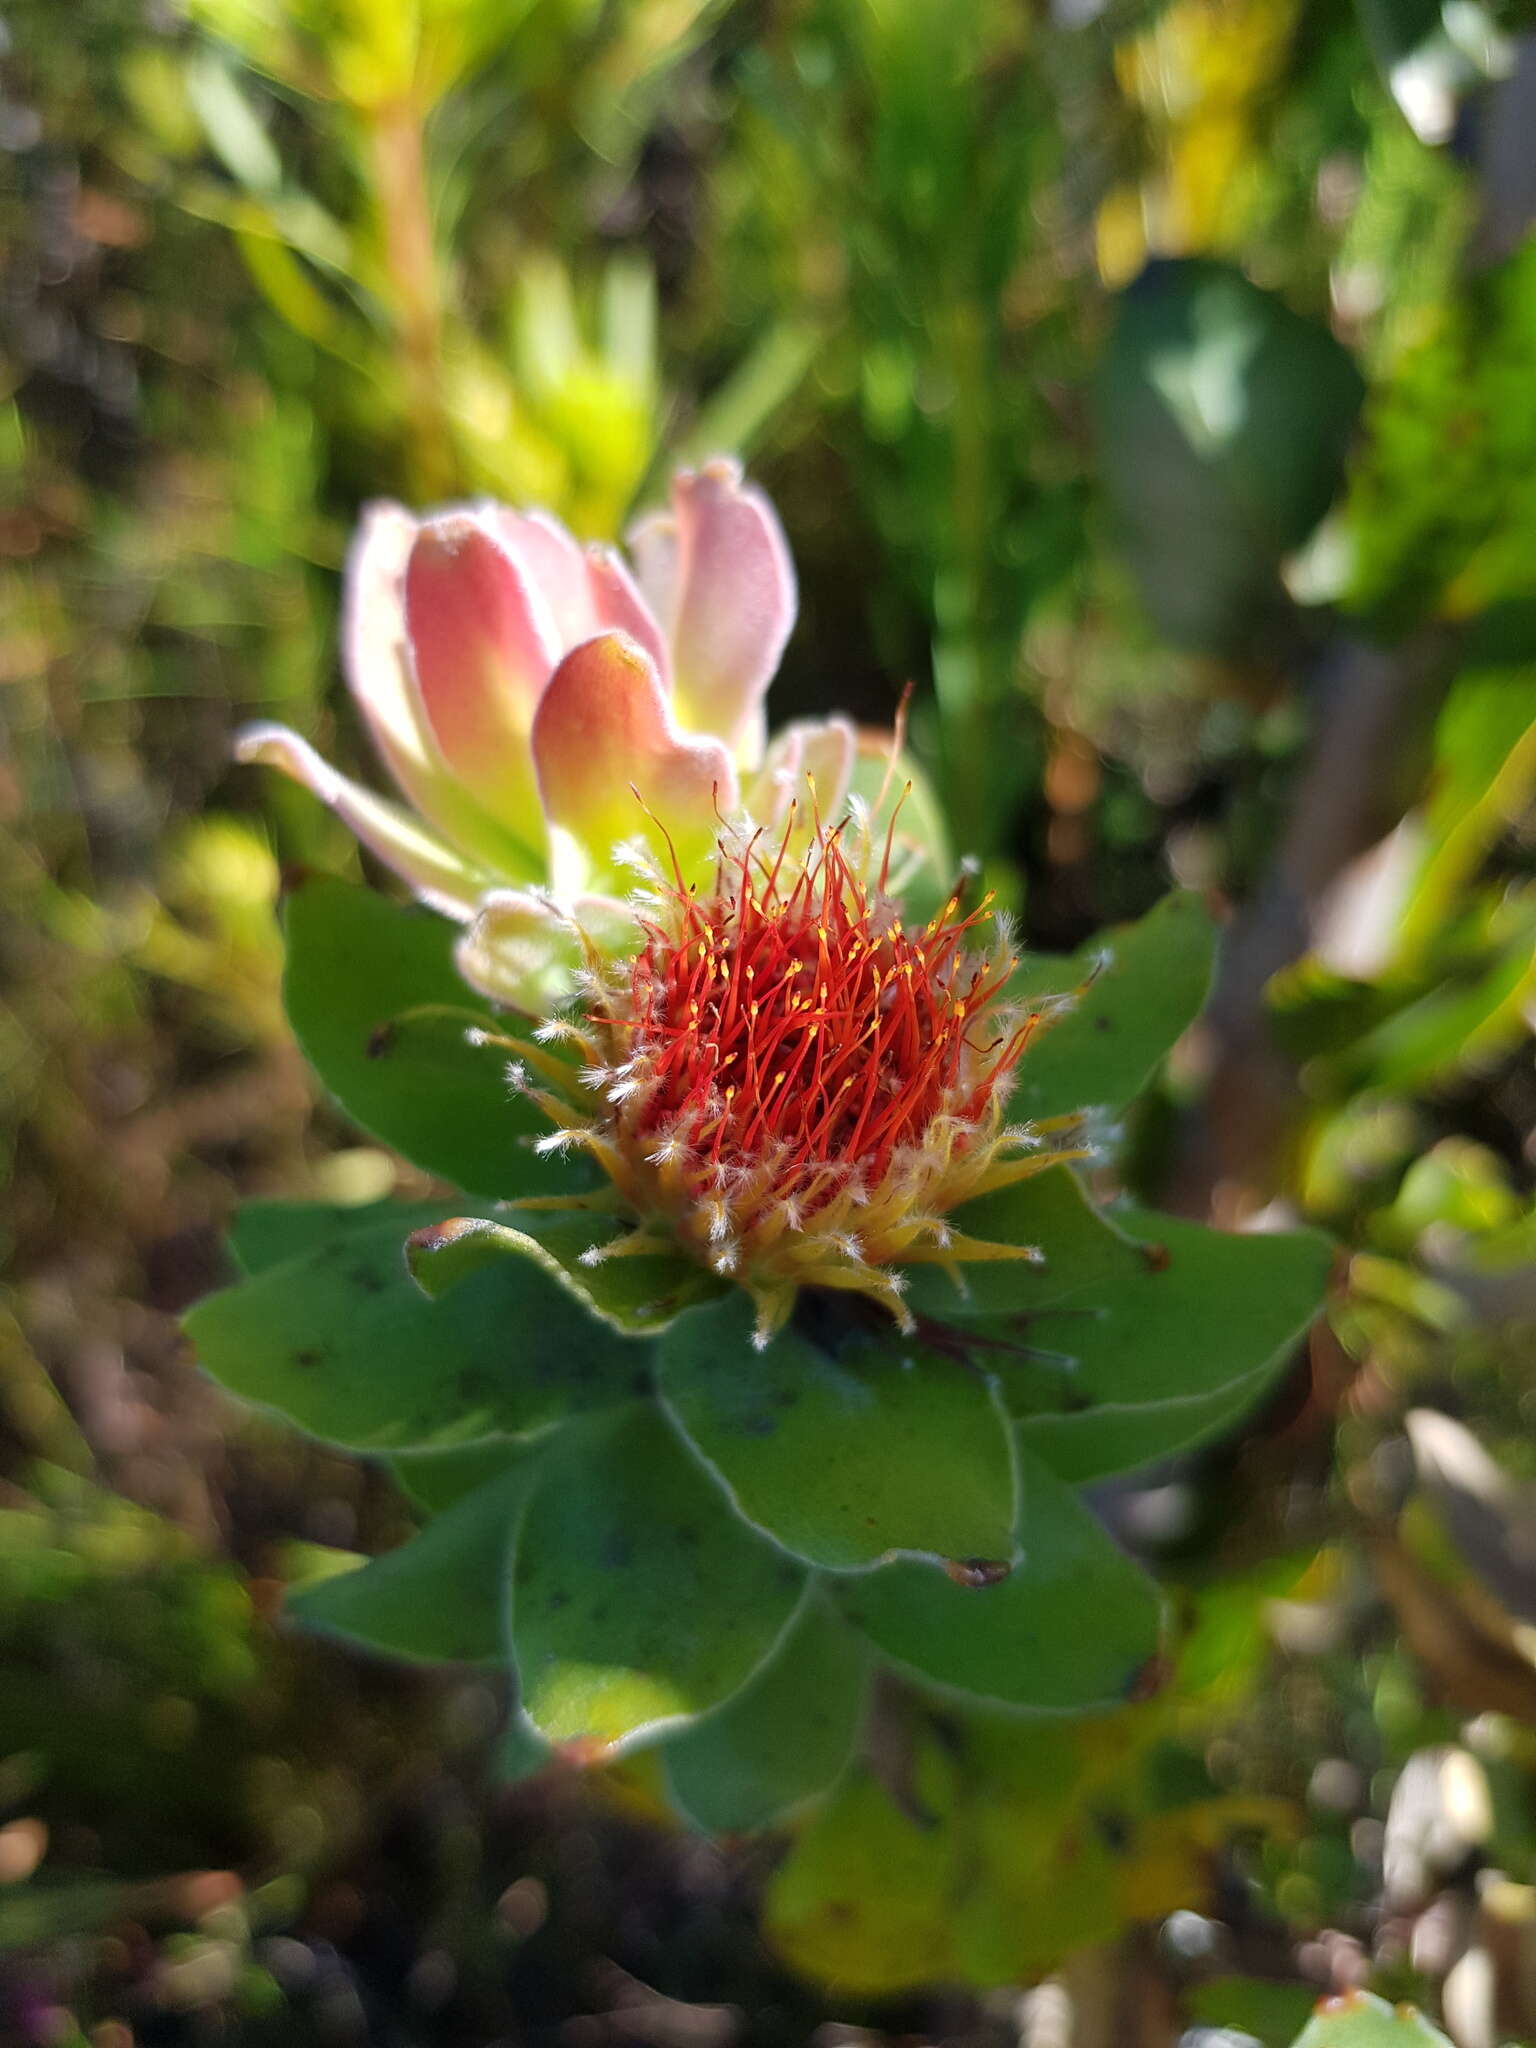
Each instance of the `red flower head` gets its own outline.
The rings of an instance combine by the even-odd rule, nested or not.
[[[679,876],[657,884],[640,915],[641,949],[621,968],[592,959],[580,1010],[544,1031],[579,1048],[585,1064],[541,1103],[561,1127],[546,1144],[583,1147],[598,1160],[639,1229],[601,1254],[680,1246],[703,1265],[744,1285],[757,1301],[759,1342],[785,1321],[800,1285],[858,1291],[881,1302],[906,1324],[901,1265],[1034,1255],[1029,1248],[982,1244],[959,1236],[944,1219],[959,1204],[1049,1164],[1037,1133],[1005,1123],[1010,1076],[1048,1010],[1011,1006],[1005,992],[1015,963],[989,897],[967,913],[958,891],[926,925],[910,927],[887,892],[890,834],[875,874],[866,818],[808,832],[793,812],[782,834],[722,837],[714,892],[703,897]]]

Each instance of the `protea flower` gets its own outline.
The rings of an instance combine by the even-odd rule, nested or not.
[[[262,723],[241,734],[240,758],[277,765],[308,787],[428,904],[467,927],[458,957],[466,977],[495,998],[538,1012],[564,992],[577,956],[571,913],[587,935],[621,946],[632,938],[621,847],[668,844],[686,872],[703,874],[721,823],[744,814],[774,824],[811,771],[826,815],[836,815],[853,769],[857,737],[844,718],[791,725],[767,748],[763,700],[796,615],[794,571],[776,514],[731,461],[717,460],[674,479],[671,511],[642,520],[631,535],[634,572],[613,549],[582,546],[551,516],[481,503],[420,518],[388,502],[366,513],[348,564],[344,658],[348,681],[382,759],[416,815],[343,777],[293,731]]]
[[[780,830],[723,833],[710,891],[658,869],[638,915],[644,943],[621,965],[591,949],[575,1005],[536,1034],[550,1050],[514,1063],[512,1074],[557,1125],[544,1149],[584,1148],[603,1167],[613,1193],[576,1206],[615,1205],[636,1227],[588,1254],[589,1261],[676,1248],[753,1295],[760,1346],[787,1320],[802,1285],[870,1296],[910,1330],[903,1266],[937,1262],[956,1275],[967,1260],[1037,1259],[1034,1247],[975,1240],[945,1220],[958,1205],[1016,1182],[1069,1155],[1046,1129],[1008,1124],[1005,1112],[1014,1069],[1032,1037],[1067,1000],[1011,1005],[1006,990],[1018,962],[988,896],[967,913],[959,888],[927,923],[912,927],[888,889],[895,819],[877,846],[866,807],[854,798],[850,819],[801,834],[794,801]]]
[[[899,730],[873,746],[837,717],[764,744],[761,705],[794,605],[774,515],[727,465],[678,481],[672,516],[636,536],[639,577],[533,514],[372,515],[350,572],[349,675],[419,820],[341,781],[289,734],[258,731],[245,745],[316,787],[427,900],[465,925],[459,959],[492,1001],[444,986],[445,928],[327,877],[295,892],[285,990],[296,1029],[336,1102],[440,1185],[440,1198],[335,1213],[320,1204],[258,1204],[237,1228],[242,1280],[199,1307],[188,1326],[214,1378],[329,1443],[389,1458],[428,1526],[389,1556],[298,1592],[293,1617],[389,1655],[511,1667],[507,1772],[655,1746],[655,1777],[690,1823],[751,1830],[831,1796],[801,1852],[818,1927],[844,1886],[823,1845],[909,1847],[857,1752],[871,1679],[902,1709],[923,1760],[984,1771],[1001,1710],[1100,1714],[1145,1686],[1161,1639],[1161,1601],[1072,1490],[1208,1440],[1273,1380],[1319,1300],[1330,1248],[1313,1238],[1227,1239],[1175,1219],[1117,1227],[1059,1163],[1133,1096],[1203,1000],[1212,934],[1192,898],[1178,895],[1113,945],[1091,1002],[1038,994],[1082,967],[1015,963],[1006,924],[947,862],[937,812],[902,764]]]
[[[899,733],[879,743],[882,788],[867,801],[851,790],[860,737],[843,717],[792,726],[766,747],[762,703],[794,616],[794,575],[774,511],[732,463],[676,478],[671,513],[644,521],[631,536],[638,581],[613,551],[581,547],[551,518],[485,506],[418,519],[391,505],[368,514],[348,569],[347,675],[383,756],[423,822],[340,777],[292,732],[261,726],[243,736],[243,756],[279,764],[315,791],[430,905],[465,924],[459,967],[482,992],[548,1019],[543,1036],[575,1046],[576,1061],[518,1040],[514,1074],[554,1120],[551,1147],[585,1147],[607,1172],[609,1204],[635,1227],[603,1246],[603,1256],[673,1247],[753,1294],[761,1342],[784,1322],[802,1285],[863,1292],[907,1323],[902,1265],[1031,1255],[1027,1247],[976,1245],[944,1220],[958,1204],[1037,1170],[1058,1154],[1004,1117],[1012,1070],[1051,1006],[1016,1014],[1004,997],[1015,962],[987,901],[967,912],[958,891],[923,924],[891,872],[905,796],[896,790]]]

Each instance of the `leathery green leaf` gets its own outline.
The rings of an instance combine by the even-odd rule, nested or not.
[[[1158,1648],[1162,1607],[1156,1589],[1139,1567],[1116,1546],[1078,1496],[1037,1460],[1025,1454],[1021,1476],[1020,1559],[1012,1574],[997,1583],[968,1586],[905,1563],[832,1583],[841,1612],[884,1654],[937,1684],[1009,1706],[1050,1713],[1080,1713],[1125,1702]]]
[[[752,1350],[753,1305],[739,1290],[722,1304],[683,1316],[659,1342],[661,1392],[672,1414],[745,1517],[799,1557],[830,1570],[859,1569],[899,1552],[1006,1567],[1011,1554],[1016,1491],[1008,1427],[989,1380],[963,1358],[900,1335],[886,1319],[869,1328],[812,1298],[762,1353]]]
[[[711,1833],[744,1832],[766,1826],[828,1789],[846,1765],[858,1734],[869,1664],[868,1649],[838,1616],[822,1590],[814,1585],[786,1635],[764,1667],[726,1704],[665,1743],[662,1754],[672,1799],[691,1823]]]
[[[1136,923],[1104,932],[1067,959],[1033,956],[1018,970],[1008,991],[1012,999],[1065,995],[1071,1003],[1028,1047],[1019,1066],[1008,1113],[1016,1121],[1040,1121],[1087,1109],[1117,1113],[1145,1087],[1167,1054],[1199,1014],[1209,993],[1215,957],[1215,930],[1198,894],[1175,890]]]
[[[458,1216],[414,1232],[406,1251],[410,1270],[424,1292],[436,1299],[465,1277],[510,1260],[532,1260],[565,1284],[599,1318],[629,1334],[644,1334],[664,1328],[685,1306],[725,1294],[726,1284],[680,1253],[612,1254],[610,1248],[628,1235],[630,1227],[604,1212],[513,1211],[514,1223]]]
[[[454,927],[426,910],[399,907],[376,892],[322,876],[305,881],[286,904],[285,1005],[298,1041],[329,1092],[355,1122],[422,1168],[476,1195],[490,1199],[573,1189],[582,1179],[570,1162],[536,1154],[533,1143],[550,1128],[539,1109],[513,1087],[506,1072],[517,1048],[473,1041],[476,1031],[516,1042],[530,1027],[496,1012],[463,982],[453,962]]]
[[[507,1655],[506,1616],[513,1550],[535,1463],[526,1452],[432,1520],[405,1544],[356,1570],[329,1577],[288,1597],[285,1613],[300,1624],[385,1655],[412,1661],[502,1663]]]
[[[1063,1477],[1080,1481],[1144,1464],[1206,1439],[1238,1421],[1276,1378],[1323,1301],[1333,1247],[1317,1232],[1230,1234],[1145,1211],[1097,1212],[1068,1168],[1058,1167],[955,1211],[955,1226],[975,1236],[1038,1246],[1041,1263],[1000,1262],[967,1267],[964,1293],[935,1269],[914,1273],[911,1300],[923,1313],[945,1324],[997,1378],[1004,1403],[1020,1425],[1021,1439]]]
[[[527,1446],[519,1440],[494,1438],[446,1448],[415,1450],[393,1454],[385,1462],[399,1486],[414,1505],[428,1515],[441,1514],[527,1456]]]
[[[563,1431],[551,1451],[525,1518],[514,1576],[512,1634],[525,1714],[547,1741],[614,1753],[719,1705],[741,1687],[767,1658],[801,1596],[805,1572],[740,1522],[652,1403],[637,1403]]]
[[[578,1410],[626,1399],[649,1372],[650,1348],[599,1323],[565,1287],[533,1262],[509,1262],[467,1280],[438,1304],[425,1299],[407,1273],[397,1222],[342,1237],[302,1257],[289,1259],[197,1304],[185,1323],[204,1369],[236,1396],[274,1410],[311,1435],[355,1449],[395,1450],[538,1431]]]

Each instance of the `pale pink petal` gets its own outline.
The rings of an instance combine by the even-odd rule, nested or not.
[[[594,598],[583,548],[560,522],[544,511],[521,512],[488,504],[482,515],[545,601],[558,645],[557,657],[610,624],[619,623],[600,616]]]
[[[404,576],[419,522],[396,503],[377,502],[364,508],[347,560],[343,620],[343,654],[348,684],[384,761],[403,791],[425,811],[445,772],[426,731],[408,675],[405,650]]]
[[[674,479],[673,500],[677,552],[670,609],[660,614],[673,648],[674,693],[679,716],[690,729],[718,734],[740,756],[756,734],[755,719],[796,616],[796,588],[791,558],[775,512],[762,492],[743,484],[739,464],[721,459]],[[664,583],[661,533],[642,534],[636,545],[653,556],[653,574]]]
[[[744,790],[744,802],[750,817],[771,830],[780,829],[787,817],[791,801],[799,789],[804,749],[803,727],[792,725],[777,735],[762,764]]]
[[[526,843],[539,845],[541,833],[529,738],[535,706],[560,654],[548,607],[529,578],[477,515],[449,512],[421,526],[405,569],[405,611],[412,668],[425,720],[444,762],[459,784],[504,828]]]
[[[602,867],[616,842],[637,838],[657,839],[656,823],[671,835],[680,857],[689,862],[713,844],[719,818],[735,811],[739,794],[731,756],[717,740],[684,734],[675,723],[654,665],[642,648],[622,634],[610,632],[570,652],[557,669],[538,707],[531,739],[546,815]]]
[[[421,901],[462,923],[474,916],[476,903],[487,877],[459,858],[456,853],[402,810],[338,773],[301,736],[275,724],[259,723],[247,727],[236,737],[235,752],[239,761],[277,767],[311,791],[384,863],[402,877]]]
[[[857,732],[851,721],[839,715],[825,720],[800,722],[805,737],[801,771],[802,787],[827,826],[835,823],[841,817],[852,779],[857,753]]]
[[[829,719],[795,721],[777,733],[761,769],[746,793],[748,809],[761,823],[781,826],[793,800],[807,820],[818,818],[826,826],[834,825],[842,814],[857,757],[857,732],[850,721],[838,715]]]
[[[661,627],[622,560],[613,550],[595,545],[584,549],[559,522],[543,511],[523,513],[488,505],[483,516],[546,604],[560,655],[606,629],[626,632],[651,654],[665,683],[670,683],[670,656]]]
[[[595,545],[587,550],[587,569],[601,630],[614,630],[627,634],[651,657],[665,690],[670,690],[672,678],[671,656],[663,631],[621,557],[611,548]]]
[[[425,717],[407,647],[405,582],[407,567],[422,522],[397,505],[381,501],[366,508],[348,557],[345,581],[343,656],[348,683],[387,770],[424,819],[472,860],[515,874],[532,873],[541,841],[535,832],[531,848],[493,819],[448,770]]]
[[[679,551],[677,520],[671,511],[657,511],[644,517],[632,526],[626,537],[639,588],[665,633],[670,633],[676,623]]]

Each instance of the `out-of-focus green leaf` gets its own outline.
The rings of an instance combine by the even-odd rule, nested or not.
[[[1495,908],[1483,956],[1457,965],[1444,980],[1390,1015],[1343,1052],[1321,1065],[1317,1084],[1339,1094],[1369,1087],[1393,1090],[1420,1088],[1467,1071],[1481,1060],[1498,1056],[1525,1035],[1525,1012],[1536,983],[1536,895],[1512,896]]]
[[[831,1582],[840,1609],[883,1653],[934,1683],[1007,1705],[1049,1713],[1079,1713],[1124,1703],[1158,1647],[1161,1608],[1156,1589],[1142,1571],[1117,1547],[1074,1492],[1027,1452],[1022,1456],[1019,1564],[1000,1583],[969,1586],[905,1563]]]
[[[794,320],[782,320],[769,329],[704,404],[674,453],[674,460],[685,463],[702,463],[723,448],[749,452],[761,435],[765,425],[802,383],[814,360],[822,337],[814,327]]]
[[[286,920],[288,955],[284,992],[289,1016],[301,1046],[330,1092],[355,1121],[424,1169],[489,1200],[576,1185],[570,1165],[535,1154],[532,1143],[549,1129],[546,1120],[507,1080],[508,1051],[469,1040],[475,1029],[514,1039],[519,1029],[466,987],[453,963],[453,927],[430,913],[396,906],[376,892],[322,877],[305,882],[288,901]]]
[[[1507,1164],[1489,1149],[1465,1138],[1445,1138],[1410,1164],[1392,1202],[1371,1219],[1371,1239],[1383,1248],[1407,1254],[1416,1251],[1426,1231],[1454,1232],[1459,1236],[1482,1237],[1516,1224],[1524,1209]]]
[[[281,157],[232,69],[207,47],[192,54],[184,73],[185,90],[211,148],[236,180],[250,190],[265,195],[278,191],[283,181]]]
[[[752,1349],[753,1305],[740,1289],[721,1305],[685,1315],[662,1338],[658,1352],[661,1390],[672,1415],[743,1516],[807,1562],[835,1570],[858,1569],[896,1551],[1006,1565],[1011,1555],[1016,1491],[1006,1419],[984,1379],[953,1354],[943,1355],[916,1338],[835,1323],[829,1310],[811,1324],[804,1315],[759,1352]]]
[[[769,1660],[730,1702],[665,1743],[662,1754],[671,1796],[692,1823],[711,1833],[743,1832],[766,1827],[797,1806],[823,1793],[847,1764],[858,1730],[869,1660],[861,1640],[840,1620],[821,1591],[813,1591]]]
[[[614,34],[584,78],[576,112],[580,131],[599,159],[624,161],[647,132],[647,114],[679,63],[696,49],[712,18],[721,10],[721,0],[675,0],[675,4],[656,4],[631,5],[614,22]]]
[[[1423,991],[1420,983],[1385,980],[1367,982],[1340,976],[1309,953],[1276,974],[1266,986],[1265,1001],[1276,1041],[1299,1062],[1348,1052],[1360,1038],[1415,999]]]
[[[1105,478],[1142,601],[1164,633],[1178,644],[1216,655],[1249,649],[1279,604],[1278,566],[1320,520],[1338,489],[1365,387],[1349,354],[1323,325],[1308,320],[1225,264],[1196,258],[1154,262],[1121,297],[1114,331],[1094,386]]]
[[[1530,598],[1530,534],[1536,521],[1536,417],[1525,401],[1536,322],[1536,246],[1524,235],[1509,258],[1478,276],[1475,287],[1427,306],[1409,330],[1412,338],[1373,384],[1366,410],[1363,444],[1340,515],[1354,561],[1350,595],[1354,605],[1390,629],[1445,615],[1466,618]]]
[[[388,1200],[355,1204],[260,1199],[241,1204],[228,1230],[227,1243],[241,1269],[248,1277],[359,1232],[368,1232],[386,1224],[394,1226],[403,1245],[408,1233],[453,1211],[450,1203],[399,1203]]]
[[[454,1444],[542,1429],[574,1412],[627,1397],[647,1363],[646,1348],[596,1321],[564,1286],[532,1262],[510,1262],[467,1280],[439,1304],[425,1299],[407,1274],[398,1224],[389,1221],[280,1263],[197,1304],[185,1324],[203,1365],[230,1393],[276,1411],[309,1434],[356,1449],[389,1449]]]
[[[1190,2015],[1214,2028],[1225,2028],[1253,2038],[1263,2048],[1290,2048],[1299,2027],[1305,2023],[1314,2003],[1313,1993],[1300,1985],[1227,1975],[1194,1986],[1186,1997]]]
[[[956,1859],[945,1832],[936,1832],[930,1816],[952,1824],[959,1803],[960,1773],[956,1763],[930,1735],[918,1745],[908,1772],[912,1810],[901,1811],[885,1788],[866,1768],[853,1771],[815,1815],[772,1881],[764,1911],[768,1933],[796,1967],[850,1990],[872,1995],[959,1978],[952,1925],[969,1898],[957,1885]]]
[[[359,338],[317,286],[289,245],[272,232],[265,219],[253,222],[249,217],[255,209],[242,207],[231,210],[236,214],[233,233],[252,277],[272,307],[294,331],[316,345],[355,359],[360,353]]]
[[[1095,1718],[1058,1723],[945,1706],[939,1714],[913,1716],[899,1802],[867,1766],[853,1768],[809,1819],[769,1887],[764,1917],[770,1938],[798,1969],[856,1992],[882,1996],[938,1981],[993,1985],[1043,1978],[1073,1951],[1113,1937],[1128,1920],[1153,1919],[1208,1898],[1210,1853],[1237,1827],[1284,1824],[1285,1812],[1274,1803],[1195,1797],[1168,1803],[1151,1798],[1144,1766],[1163,1719],[1154,1703]]]
[[[143,1900],[143,1891],[115,1879],[86,1877],[60,1881],[38,1880],[9,1885],[0,1894],[0,1953],[31,1950],[43,1943],[93,1933],[133,1904]]]
[[[1457,679],[1443,706],[1435,735],[1435,769],[1423,823],[1429,851],[1399,920],[1394,947],[1395,960],[1419,959],[1459,906],[1465,891],[1497,838],[1521,817],[1536,784],[1536,668],[1522,668],[1474,671]]]
[[[410,1661],[503,1664],[508,1654],[507,1611],[515,1534],[537,1469],[535,1455],[525,1453],[430,1521],[404,1545],[356,1569],[326,1578],[289,1596],[284,1612],[302,1625],[385,1655]]]
[[[513,1638],[525,1712],[537,1732],[549,1741],[617,1750],[722,1704],[750,1678],[768,1655],[802,1595],[805,1571],[742,1524],[652,1404],[636,1404],[568,1431],[553,1448],[526,1514],[514,1577]]]
[[[1108,931],[1067,959],[1028,958],[1010,983],[1009,997],[1018,1001],[1077,992],[1070,1008],[1043,1030],[1023,1055],[1010,1103],[1010,1116],[1020,1120],[1042,1120],[1089,1108],[1119,1111],[1143,1089],[1167,1053],[1197,1017],[1209,993],[1215,954],[1216,932],[1199,898],[1189,890],[1168,894],[1136,924]]]

